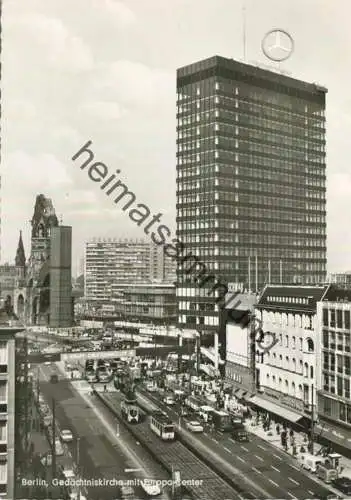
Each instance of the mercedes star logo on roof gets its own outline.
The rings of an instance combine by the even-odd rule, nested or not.
[[[266,34],[262,41],[262,50],[266,57],[273,61],[280,62],[288,59],[291,55],[294,49],[294,41],[291,35],[286,31],[279,29],[273,29]]]

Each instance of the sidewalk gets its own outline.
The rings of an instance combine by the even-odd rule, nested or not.
[[[276,429],[276,424],[272,419],[271,424],[271,431],[263,431],[262,423],[256,424],[255,419],[246,420],[245,425],[248,432],[254,434],[272,445],[292,458],[296,460],[301,453],[300,450],[302,445],[307,453],[307,438],[306,434],[294,432],[294,436],[297,447],[297,455],[293,456],[293,450],[288,438],[288,451],[285,450],[281,443],[280,435],[277,434]],[[342,469],[340,476],[351,478],[351,460],[342,456],[340,459],[340,465]],[[340,496],[340,492],[334,488],[329,484],[327,484],[314,475],[305,470],[302,473],[306,474],[321,485],[329,489]],[[319,444],[315,442],[314,454],[316,455],[323,447]]]

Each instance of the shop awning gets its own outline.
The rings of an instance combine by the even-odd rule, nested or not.
[[[316,437],[323,438],[334,443],[339,446],[347,448],[351,450],[351,429],[346,429],[321,420],[315,427],[315,433]]]
[[[301,419],[303,418],[303,415],[297,413],[287,409],[281,406],[262,398],[258,396],[254,396],[247,401],[254,404],[265,410],[281,417],[293,423],[297,423]]]

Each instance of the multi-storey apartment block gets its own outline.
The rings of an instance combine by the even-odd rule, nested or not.
[[[162,282],[174,282],[175,274],[174,264],[168,261],[172,260],[164,254],[163,248],[142,240],[93,239],[93,241],[86,243],[85,256],[85,300],[105,302],[113,300],[118,296],[121,285],[128,283],[133,284],[157,281]]]

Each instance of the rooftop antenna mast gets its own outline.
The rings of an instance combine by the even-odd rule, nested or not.
[[[242,14],[243,30],[243,58],[245,62],[246,60],[246,2],[247,1],[243,0]]]

